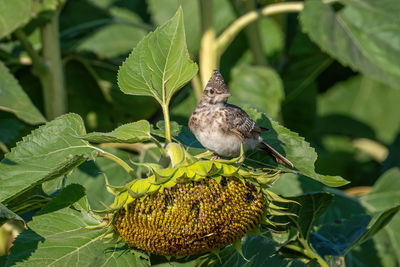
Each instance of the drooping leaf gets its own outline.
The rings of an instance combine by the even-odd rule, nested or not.
[[[339,176],[333,176],[317,174],[314,165],[317,158],[317,155],[315,151],[304,138],[284,127],[280,125],[276,122],[268,119],[265,115],[253,109],[246,109],[247,112],[257,124],[270,130],[262,135],[265,141],[292,162],[295,168],[305,176],[309,177],[329,186],[335,187],[344,185],[349,182]],[[276,165],[268,154],[262,151],[254,151],[249,156],[247,163],[253,165],[260,167],[267,167],[276,166]]]
[[[145,95],[154,97],[160,104],[164,105],[168,104],[173,94],[191,79],[197,72],[197,66],[189,57],[186,45],[186,41],[183,23],[183,15],[181,7],[177,12],[174,17],[145,37],[137,46],[123,64],[118,73],[118,83],[122,91],[127,94],[138,95]]]
[[[31,10],[32,2],[31,0],[2,0],[0,3],[0,15],[1,19],[0,24],[0,39],[1,39],[14,31],[14,30],[28,22],[30,18],[30,14]]]
[[[7,67],[0,61],[0,110],[2,110],[14,113],[17,117],[26,122],[32,124],[37,124],[42,123],[46,121],[42,114],[39,111],[32,103],[27,95],[23,90],[18,82],[9,71]],[[2,5],[0,4],[0,10]]]
[[[123,125],[108,133],[93,132],[82,136],[82,140],[83,139],[90,142],[99,143],[134,143],[146,141],[151,138],[150,131],[150,126],[149,122],[145,120],[140,121]]]
[[[396,11],[400,9],[400,4],[397,0],[387,1],[384,3],[379,2],[379,6],[386,5],[391,8],[375,8],[377,5],[372,6],[369,1],[365,4],[361,4],[362,1],[342,1],[346,6],[337,12],[329,5],[317,0],[310,0],[306,2],[300,17],[303,30],[309,35],[311,39],[319,45],[321,49],[340,61],[344,65],[349,66],[361,72],[366,76],[370,76],[382,82],[396,86],[400,80],[400,70],[398,67],[400,60],[399,52],[400,48],[400,29],[392,26],[398,24],[399,20]],[[353,7],[350,3],[359,2]],[[320,20],[315,17],[325,18]]]
[[[4,202],[16,197],[36,185],[63,175],[80,164],[85,160],[84,156],[90,154],[93,150],[86,141],[82,140],[78,137],[86,133],[81,117],[75,114],[66,114],[40,127],[27,136],[12,149],[0,163],[0,201]]]
[[[338,83],[327,92],[319,97],[318,102],[318,114],[321,118],[319,120],[319,133],[342,134],[355,137],[376,138],[385,143],[391,143],[394,139],[400,124],[400,117],[392,115],[400,112],[400,108],[398,104],[400,100],[400,90],[381,83],[364,76],[356,76],[346,81]]]
[[[275,70],[269,67],[255,66],[240,65],[232,70],[231,81],[229,85],[229,89],[232,95],[228,102],[240,106],[247,105],[255,107],[269,115],[271,117],[276,118],[280,109],[280,107],[284,97],[283,85],[279,76]]]
[[[69,190],[70,192],[62,197],[57,197],[43,209],[52,209],[53,212],[42,214],[34,217],[32,221],[28,225],[30,229],[24,232],[16,239],[8,257],[6,266],[25,266],[29,265],[42,266],[66,266],[72,263],[81,266],[99,265],[102,266],[123,266],[128,264],[132,264],[136,266],[146,266],[145,261],[129,252],[127,247],[122,244],[105,244],[100,238],[105,230],[89,230],[84,227],[91,226],[98,224],[99,220],[95,218],[88,212],[89,208],[86,198],[82,197],[70,207],[71,203],[64,198],[74,201],[75,192],[79,195],[82,190],[78,185],[72,186],[72,185],[63,190]]]
[[[5,222],[9,220],[16,220],[21,222],[24,223],[24,221],[21,217],[10,210],[5,206],[1,203],[0,204],[0,226]]]

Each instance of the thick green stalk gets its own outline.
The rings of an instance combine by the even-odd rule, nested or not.
[[[200,4],[202,33],[199,57],[200,70],[201,88],[203,88],[212,74],[213,69],[217,68],[217,58],[216,35],[214,27],[213,16],[213,0],[200,0]]]
[[[170,143],[172,139],[171,139],[170,122],[168,106],[168,103],[164,103],[163,105],[162,103],[162,109],[164,116],[165,128],[165,132],[166,144]]]
[[[47,71],[40,74],[40,78],[42,83],[46,116],[49,120],[61,115],[66,112],[67,108],[66,92],[64,79],[64,75],[60,50],[59,33],[59,10],[54,12],[54,13],[50,21],[41,27],[42,55],[44,63],[47,67]]]
[[[136,178],[136,176],[133,169],[124,161],[118,157],[112,154],[94,146],[89,145],[91,146],[90,147],[94,149],[98,152],[98,156],[107,158],[112,160],[125,169],[125,170],[132,178]]]
[[[234,21],[217,39],[217,45],[218,57],[222,57],[221,56],[240,31],[253,22],[263,16],[266,16],[276,14],[294,12],[300,12],[303,8],[303,2],[289,2],[285,3],[281,3],[271,4],[259,10],[250,11]]]

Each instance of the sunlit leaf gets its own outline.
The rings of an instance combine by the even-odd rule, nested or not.
[[[148,121],[142,120],[140,121],[123,125],[108,133],[93,132],[82,136],[82,139],[92,142],[97,143],[108,143],[112,142],[117,143],[135,143],[145,141],[151,139],[150,130],[150,125]]]
[[[304,138],[284,127],[280,125],[276,122],[268,119],[265,115],[253,109],[246,109],[251,118],[257,122],[257,124],[270,130],[262,135],[266,142],[291,161],[294,165],[294,167],[304,175],[316,180],[326,185],[335,187],[337,186],[341,186],[349,182],[339,176],[322,175],[315,172],[315,162],[317,158],[317,155],[315,151]],[[268,154],[262,151],[256,151],[249,155],[248,163],[260,167],[270,167],[276,165]]]
[[[85,196],[77,200],[75,196],[81,194],[83,187],[76,185],[71,185],[64,189],[65,193],[61,192],[54,200],[44,207],[44,210],[51,211],[34,217],[32,221],[28,224],[29,230],[23,232],[16,240],[8,257],[6,266],[25,266],[29,265],[42,266],[67,266],[72,263],[81,266],[99,265],[100,266],[123,266],[128,264],[132,264],[136,266],[145,266],[146,261],[138,259],[140,258],[129,252],[127,247],[123,244],[105,244],[100,238],[105,230],[91,230],[85,229],[86,226],[99,224],[99,220],[93,217],[89,212],[89,207]]]
[[[63,175],[80,164],[85,160],[84,156],[90,154],[94,149],[89,147],[87,142],[80,139],[79,136],[84,135],[85,131],[82,119],[77,114],[68,114],[60,117],[35,130],[29,135],[23,138],[10,153],[6,154],[5,158],[0,163],[0,202],[8,201],[36,185]]]
[[[185,35],[183,23],[183,16],[182,9],[178,9],[174,17],[145,37],[132,52],[120,69],[118,75],[118,83],[122,91],[127,94],[153,96],[161,105],[168,105],[172,95],[192,78],[197,72],[197,66],[189,57],[186,45]]]

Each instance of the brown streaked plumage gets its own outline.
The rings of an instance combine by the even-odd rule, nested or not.
[[[240,155],[240,149],[242,142],[245,151],[249,149],[254,149],[258,147],[270,154],[277,162],[293,167],[292,163],[269,145],[264,142],[261,136],[262,131],[269,130],[260,127],[249,117],[247,113],[237,106],[227,104],[227,100],[231,96],[222,76],[218,70],[214,70],[212,76],[206,86],[202,95],[199,103],[189,120],[189,127],[200,143],[207,149],[214,152],[219,156],[234,157]]]

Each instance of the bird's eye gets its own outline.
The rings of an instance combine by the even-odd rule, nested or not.
[[[214,94],[214,90],[212,88],[210,91],[211,94]]]

